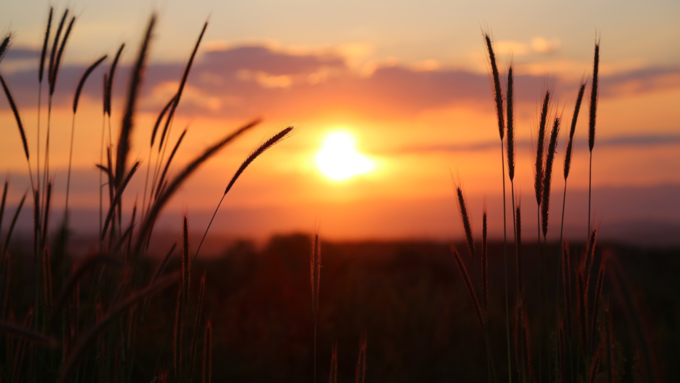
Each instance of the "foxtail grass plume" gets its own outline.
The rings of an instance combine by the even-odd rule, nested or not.
[[[15,103],[11,93],[2,75],[0,75],[0,82],[2,86],[7,99],[10,105],[10,107],[13,113],[20,133],[24,151],[25,156],[27,161],[29,160],[29,151],[26,136],[20,116],[18,109]],[[30,162],[29,165],[30,168]],[[31,179],[32,182],[32,176]]]
[[[511,65],[508,71],[507,94],[507,147],[508,169],[509,180],[514,181],[515,167],[514,148],[515,144],[514,139],[514,118],[513,105],[514,101],[513,86],[513,70]]]
[[[84,85],[86,81],[89,76],[97,67],[100,64],[107,58],[107,55],[104,55],[95,62],[89,66],[82,76],[78,84],[74,98],[73,109],[73,113],[75,114],[77,110],[79,99]]]
[[[47,79],[50,80],[49,89],[49,93],[51,97],[54,94],[56,87],[57,80],[61,61],[65,47],[72,30],[73,26],[75,22],[75,16],[71,18],[71,19],[65,33],[60,45],[50,75],[52,77]]]
[[[541,205],[542,191],[544,172],[544,151],[545,131],[549,105],[550,95],[550,91],[546,91],[542,105],[536,149],[535,174],[534,186],[537,204],[537,205]]]
[[[208,22],[206,21],[198,38],[195,44],[194,48],[186,66],[176,94],[175,102],[173,103],[168,115],[161,138],[159,145],[159,151],[163,144],[163,140],[166,136],[170,124],[174,116],[177,107],[179,103],[191,68],[197,52],[208,25]]]
[[[40,58],[38,76],[39,82],[41,85],[44,75],[44,70],[45,60],[49,39],[53,15],[53,8],[51,5],[49,13],[48,20],[45,32],[43,45]]]
[[[551,133],[547,155],[546,159],[544,180],[543,178],[541,213],[542,213],[542,230],[544,237],[546,237],[548,228],[549,218],[549,210],[551,186],[552,172],[560,126],[560,118],[556,116]]]
[[[246,168],[259,156],[268,149],[284,138],[286,135],[292,131],[293,127],[289,126],[270,138],[253,152],[242,164],[237,170],[227,186],[224,193],[226,195],[231,189],[236,181]]]
[[[106,89],[104,98],[105,112],[110,118],[111,114],[111,104],[113,88],[115,74],[117,66],[125,46],[124,42],[119,48],[113,61],[108,74],[105,81],[107,85],[106,85],[105,89]]]
[[[259,120],[254,120],[226,136],[222,139],[204,150],[204,152],[192,160],[183,170],[167,183],[162,192],[149,209],[140,226],[140,231],[134,249],[134,256],[139,255],[144,244],[151,232],[155,221],[163,208],[168,202],[171,197],[190,175],[194,173],[202,164],[224,147],[241,135],[259,123]],[[194,257],[195,258],[205,237],[205,233]]]
[[[475,255],[475,249],[471,226],[467,208],[465,202],[464,198],[463,193],[460,187],[457,187],[456,191],[457,193],[457,200],[462,222],[463,224],[466,237],[466,240],[470,254],[474,259]]]
[[[498,121],[499,133],[501,141],[504,139],[504,135],[505,127],[503,111],[503,98],[500,83],[499,72],[497,67],[495,55],[492,44],[490,36],[488,34],[484,34],[485,39],[488,53],[492,70],[493,81],[494,85],[494,94],[497,116]]]
[[[214,212],[195,253],[194,258],[196,258],[209,229],[224,199],[242,173],[253,161],[267,150],[280,141],[289,133],[294,129],[291,126],[284,129],[269,139],[255,150],[251,155],[250,154],[237,170],[230,180]],[[259,123],[259,120],[255,120],[232,135],[219,144],[221,147],[246,130]],[[215,146],[215,150],[217,150],[217,146]],[[206,150],[206,155],[209,153]],[[163,194],[167,193],[166,190]]]
[[[5,37],[0,44],[0,62],[2,61],[5,55],[9,49],[9,47],[13,38],[13,34],[11,33],[7,33]]]
[[[53,42],[50,55],[50,59],[48,67],[48,82],[50,89],[50,94],[52,94],[52,87],[54,71],[57,54],[62,31],[66,20],[68,16],[69,11],[70,10],[66,9],[63,14],[56,32]]]
[[[115,172],[115,178],[116,186],[120,186],[124,176],[127,163],[127,159],[131,146],[130,140],[134,126],[134,115],[144,74],[144,70],[154,28],[156,21],[155,13],[150,19],[143,39],[141,44],[137,58],[133,67],[128,90],[128,94],[122,124],[118,141]],[[112,75],[109,75],[109,81],[112,82]]]
[[[569,138],[565,153],[564,172],[564,179],[567,179],[570,171],[570,167],[572,155],[573,143],[573,139],[577,122],[578,116],[584,93],[585,87],[585,82],[580,86],[576,102],[573,116],[569,133]]]
[[[588,233],[590,233],[591,223],[590,221],[591,217],[592,182],[592,154],[595,140],[596,114],[598,95],[598,82],[599,60],[599,39],[595,45],[593,72],[593,77],[591,87],[589,122],[589,133],[588,140],[590,156],[589,161],[589,170],[588,215],[587,220],[588,218]]]
[[[589,120],[589,150],[592,152],[594,146],[595,138],[596,122],[596,118],[598,95],[598,83],[599,61],[599,40],[595,45],[594,58],[593,71],[593,75],[591,87],[590,103]]]

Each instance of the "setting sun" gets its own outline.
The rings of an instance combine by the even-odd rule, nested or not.
[[[341,181],[349,179],[357,175],[364,174],[372,171],[375,167],[374,161],[356,150],[354,137],[350,133],[343,131],[337,131],[328,134],[325,138],[321,147],[316,156],[316,164],[321,173],[328,178],[335,181]]]

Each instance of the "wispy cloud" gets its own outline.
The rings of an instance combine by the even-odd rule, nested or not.
[[[395,149],[388,149],[375,154],[388,155],[421,154],[443,152],[476,152],[497,150],[499,144],[497,140],[489,141],[460,144],[444,144],[422,145],[403,146]],[[629,147],[644,148],[674,146],[680,146],[680,134],[670,134],[666,135],[643,135],[617,136],[598,139],[597,144],[597,148],[612,148]],[[530,140],[516,140],[516,147],[528,150],[533,148],[535,144]],[[588,150],[587,139],[577,139],[574,146],[575,150]]]
[[[182,105],[182,112],[190,114],[208,113],[216,116],[245,117],[260,114],[290,118],[310,110],[319,111],[339,108],[376,115],[414,116],[423,111],[445,107],[449,105],[486,106],[491,98],[488,75],[467,70],[447,68],[440,63],[428,62],[413,66],[381,64],[368,75],[347,64],[351,57],[345,57],[342,49],[332,50],[326,49],[297,51],[264,45],[212,47],[200,56],[191,73],[188,84],[193,90],[191,102]],[[680,66],[672,67],[648,67],[619,72],[601,77],[601,98],[619,97],[623,94],[651,92],[671,88],[680,88]],[[143,87],[144,108],[152,112],[162,106],[172,94],[174,85],[181,76],[184,63],[156,63],[148,68]],[[33,107],[36,101],[37,78],[34,67],[7,72],[6,78],[14,93],[20,107]],[[517,103],[534,103],[547,85],[545,76],[526,73],[515,77]],[[69,104],[78,79],[87,64],[63,66],[55,99],[57,106]],[[529,51],[547,53],[559,47],[559,41],[538,37],[525,44]],[[558,76],[551,79],[549,85],[566,94],[577,89],[578,80]],[[13,47],[7,56],[10,61],[38,56],[35,50]],[[97,100],[101,95],[101,81],[92,81],[84,88],[84,95]],[[115,86],[116,94],[121,95],[126,87],[128,68],[121,67]],[[6,104],[0,102],[0,108],[7,108]]]

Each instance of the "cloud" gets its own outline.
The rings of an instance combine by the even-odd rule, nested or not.
[[[598,148],[639,147],[643,147],[647,148],[669,146],[680,146],[680,135],[676,134],[658,135],[641,135],[617,136],[602,138],[597,140],[596,144]],[[378,153],[391,155],[408,154],[418,154],[440,152],[474,152],[498,150],[498,140],[461,144],[444,144],[404,146]],[[534,143],[529,140],[516,140],[516,147],[525,149],[530,151],[534,149]],[[574,146],[574,150],[588,150],[588,143],[587,139],[575,139]]]
[[[288,53],[263,46],[243,46],[220,50],[212,50],[204,54],[198,66],[199,70],[214,73],[234,73],[244,70],[255,72],[260,72],[275,76],[305,74],[313,73],[323,68],[345,68],[344,59],[340,56],[328,53],[316,54],[298,54]]]
[[[294,119],[302,115],[340,109],[369,115],[398,117],[416,115],[425,111],[455,105],[487,108],[491,97],[489,74],[446,67],[440,62],[425,61],[412,66],[401,65],[396,62],[377,64],[369,73],[351,65],[347,61],[370,48],[360,46],[354,47],[295,50],[273,46],[252,44],[240,46],[212,46],[196,60],[189,77],[180,111],[191,116],[205,114],[217,117],[246,118],[256,115]],[[644,67],[601,76],[601,98],[618,97],[622,94],[640,93],[680,87],[680,67]],[[142,110],[157,112],[172,95],[183,70],[184,63],[152,63],[147,69],[142,88]],[[37,77],[34,67],[7,73],[6,78],[20,108],[36,106]],[[519,73],[515,78],[517,103],[535,103],[546,86],[545,74]],[[54,106],[63,106],[71,103],[76,84],[87,63],[78,65],[65,65],[61,68]],[[521,47],[529,52],[548,53],[559,48],[559,40],[536,37],[529,43],[512,43],[506,46]],[[109,67],[105,64],[96,70],[84,88],[84,95],[94,99],[101,98],[101,75]],[[576,92],[579,80],[557,75],[549,84],[560,92]],[[127,88],[128,67],[123,66],[115,76],[114,97],[123,97]],[[37,55],[37,51],[19,50],[14,53],[10,49],[13,58]],[[0,101],[0,108],[7,110],[7,104]]]
[[[6,53],[5,57],[3,59],[3,63],[4,61],[23,60],[33,60],[38,61],[41,52],[37,50],[32,48],[22,47],[14,47],[10,46],[10,49]]]
[[[496,53],[502,56],[521,56],[541,54],[549,54],[556,53],[561,45],[561,41],[557,38],[548,39],[541,36],[534,36],[530,42],[526,42],[511,40],[502,40],[495,43],[495,49]]]

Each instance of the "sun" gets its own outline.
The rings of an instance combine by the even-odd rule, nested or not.
[[[323,144],[316,155],[316,164],[320,172],[329,179],[336,181],[343,181],[359,175],[371,172],[375,169],[375,165],[374,161],[356,150],[354,137],[349,133],[345,131],[336,131],[328,134],[324,139]]]

